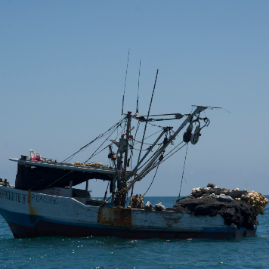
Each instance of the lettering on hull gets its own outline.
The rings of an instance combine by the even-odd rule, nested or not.
[[[20,203],[24,204],[29,203],[29,192],[27,196],[27,194],[20,193],[15,191],[5,190],[0,190],[0,199],[3,199]],[[36,203],[55,204],[59,204],[59,198],[54,196],[46,195],[31,193],[31,201],[38,202]]]
[[[0,199],[3,199],[16,202],[25,204],[27,201],[26,197],[28,196],[25,194],[23,194],[7,190],[1,190],[0,193]]]

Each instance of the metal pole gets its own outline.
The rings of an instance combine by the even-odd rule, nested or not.
[[[131,127],[131,113],[132,112],[128,111],[127,118],[128,122],[127,120],[126,140],[124,141],[126,141],[125,146],[126,144],[124,160],[124,165],[123,174],[122,176],[120,189],[125,188],[126,186],[127,179],[126,177],[126,173],[128,158],[129,140],[130,131]],[[120,196],[120,202],[121,206],[125,206],[126,198],[127,193],[122,193]]]
[[[124,160],[124,164],[123,177],[123,181],[126,182],[126,173],[128,157],[129,142],[129,138],[131,126],[131,113],[132,112],[128,111],[127,118],[128,122],[127,122],[126,139],[126,146]]]
[[[87,202],[88,192],[88,179],[86,182],[85,193],[85,197],[86,195],[85,199],[86,198],[85,204]]]

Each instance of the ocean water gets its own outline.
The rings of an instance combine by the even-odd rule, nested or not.
[[[143,240],[131,240],[112,237],[98,237],[78,238],[56,237],[43,237],[28,239],[14,239],[10,230],[4,219],[0,215],[0,267],[11,268],[200,268],[269,268],[269,209],[264,216],[259,216],[258,220],[260,224],[257,231],[257,235],[253,237],[248,237],[236,240],[212,240],[204,239],[182,240],[149,239]],[[144,200],[150,201],[154,204],[161,201],[166,207],[171,207],[175,202],[177,197],[149,197]]]

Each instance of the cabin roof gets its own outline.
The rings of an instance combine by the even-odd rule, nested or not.
[[[108,167],[100,165],[85,166],[81,165],[77,165],[66,163],[64,163],[41,161],[25,160],[14,158],[10,158],[9,160],[16,162],[21,165],[28,166],[44,167],[61,169],[64,170],[75,171],[87,173],[99,173],[103,174],[112,175],[115,173],[115,169]]]
[[[15,184],[15,188],[25,190],[29,189],[36,190],[45,189],[53,187],[63,187],[68,186],[71,181],[73,186],[81,183],[91,179],[96,179],[108,181],[112,181],[116,171],[112,168],[99,165],[87,166],[70,164],[53,162],[47,161],[38,161],[18,159],[9,159],[18,163],[18,167]]]

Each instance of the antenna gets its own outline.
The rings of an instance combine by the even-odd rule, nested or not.
[[[155,80],[154,86],[153,89],[151,98],[148,112],[147,117],[147,119],[148,120],[151,108],[151,106],[153,99],[155,89],[157,81],[158,74],[159,70],[157,69]],[[145,137],[146,129],[147,129],[147,125],[148,121],[147,121],[146,121],[145,125],[144,130],[142,141],[140,149],[137,163],[139,163],[140,159],[143,146]],[[131,192],[131,197],[133,193],[133,191],[134,185],[133,184]]]
[[[153,89],[151,98],[148,112],[147,117],[147,119],[148,120],[150,112],[153,99],[154,95],[154,93],[157,81],[158,74],[159,70],[157,69],[155,80],[154,86]],[[142,141],[139,154],[138,159],[138,163],[140,160],[141,152],[143,147],[145,135],[147,127],[147,125],[148,121],[147,121],[146,121],[145,125],[144,130]]]
[[[140,75],[141,63],[141,59],[140,62],[139,71],[138,84],[137,99],[136,114],[137,115],[139,115],[139,87]]]
[[[126,86],[126,82],[128,69],[129,59],[129,55],[130,49],[128,50],[127,65],[125,77],[124,90],[124,92],[122,100],[122,116],[123,114],[124,105],[124,101]]]

